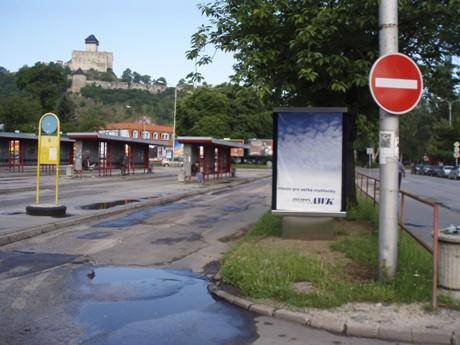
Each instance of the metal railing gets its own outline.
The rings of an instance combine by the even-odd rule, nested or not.
[[[437,296],[438,274],[438,246],[439,224],[439,206],[437,202],[400,189],[399,191],[400,199],[399,215],[398,222],[400,227],[430,253],[432,254],[433,260],[433,276],[432,299],[432,306],[437,308]],[[430,246],[413,234],[405,224],[405,209],[406,199],[411,199],[428,206],[432,207],[433,217],[433,245]],[[379,203],[378,197],[380,189],[380,180],[377,178],[360,172],[356,172],[356,187],[365,197],[367,199],[371,198],[375,208]],[[372,192],[370,189],[372,186]]]

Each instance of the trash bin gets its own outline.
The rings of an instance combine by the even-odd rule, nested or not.
[[[184,182],[185,180],[185,172],[186,171],[183,170],[179,171],[178,176],[178,182]]]
[[[231,177],[236,177],[236,168],[232,168],[231,171]]]
[[[72,177],[73,173],[73,165],[67,165],[66,168],[66,177]]]
[[[460,290],[460,232],[452,232],[445,230],[439,232],[438,263],[438,269],[439,285],[442,287],[455,290]]]

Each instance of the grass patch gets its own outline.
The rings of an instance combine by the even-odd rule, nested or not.
[[[358,194],[357,199],[358,202],[356,206],[350,209],[347,213],[347,220],[352,221],[363,221],[368,222],[378,229],[378,213],[375,208],[373,204],[372,200],[364,198],[362,194]]]
[[[245,235],[243,238],[245,240],[263,237],[272,236],[279,237],[282,233],[282,218],[278,216],[274,216],[274,215],[270,213],[265,213],[262,217]]]
[[[378,236],[374,225],[368,232],[360,233],[343,230],[338,231],[339,237],[328,245],[333,259],[301,249],[297,246],[288,247],[289,241],[278,239],[271,241],[276,245],[268,245],[264,238],[271,236],[279,237],[281,233],[281,219],[267,213],[243,238],[239,244],[226,254],[222,267],[222,275],[223,281],[239,288],[243,294],[256,299],[272,299],[298,307],[310,307],[329,308],[352,302],[410,303],[415,302],[429,302],[431,298],[432,270],[431,256],[408,235],[401,233],[398,250],[399,260],[396,278],[392,281],[385,283],[376,281],[376,272],[378,252]],[[374,224],[378,216],[370,201],[360,198],[356,209],[352,210],[347,221],[368,221]],[[306,281],[313,284],[315,291],[311,293],[301,293],[293,289],[292,283]],[[283,245],[277,245],[282,241]]]

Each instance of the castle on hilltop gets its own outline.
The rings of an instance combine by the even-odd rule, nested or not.
[[[79,69],[86,71],[93,69],[100,72],[106,72],[113,69],[113,52],[98,51],[99,42],[94,35],[89,35],[85,40],[85,50],[74,50],[72,53],[72,57],[68,65],[72,71],[76,71]]]
[[[104,73],[109,72],[113,73],[113,52],[98,51],[99,43],[97,38],[92,34],[85,39],[85,50],[74,50],[72,53],[72,59],[66,64],[72,71],[71,79],[72,84],[68,92],[80,93],[80,89],[88,85],[94,85],[106,89],[135,89],[148,91],[153,94],[157,94],[162,92],[166,89],[166,85],[158,83],[147,85],[139,83],[130,83],[119,81],[112,81],[92,80],[88,79],[88,72],[92,70],[98,72]]]

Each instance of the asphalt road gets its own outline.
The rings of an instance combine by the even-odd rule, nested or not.
[[[214,264],[232,245],[234,240],[270,207],[270,179],[263,179],[252,183],[159,207],[129,213],[47,234],[2,247],[0,253],[0,345],[104,344],[131,345],[154,344],[196,345],[233,344],[312,344],[389,344],[382,341],[343,337],[270,318],[257,316],[212,298],[206,291],[206,275],[216,269]]]
[[[406,171],[406,177],[402,179],[401,188],[402,189],[425,198],[431,199],[439,204],[439,225],[440,229],[444,228],[452,224],[456,225],[460,225],[460,181],[434,177],[417,175],[413,175]],[[432,236],[434,215],[433,214],[433,208],[406,197],[404,211],[404,224],[415,235],[429,246],[432,246]],[[362,169],[361,172],[377,177],[379,175],[377,169],[368,170]]]

